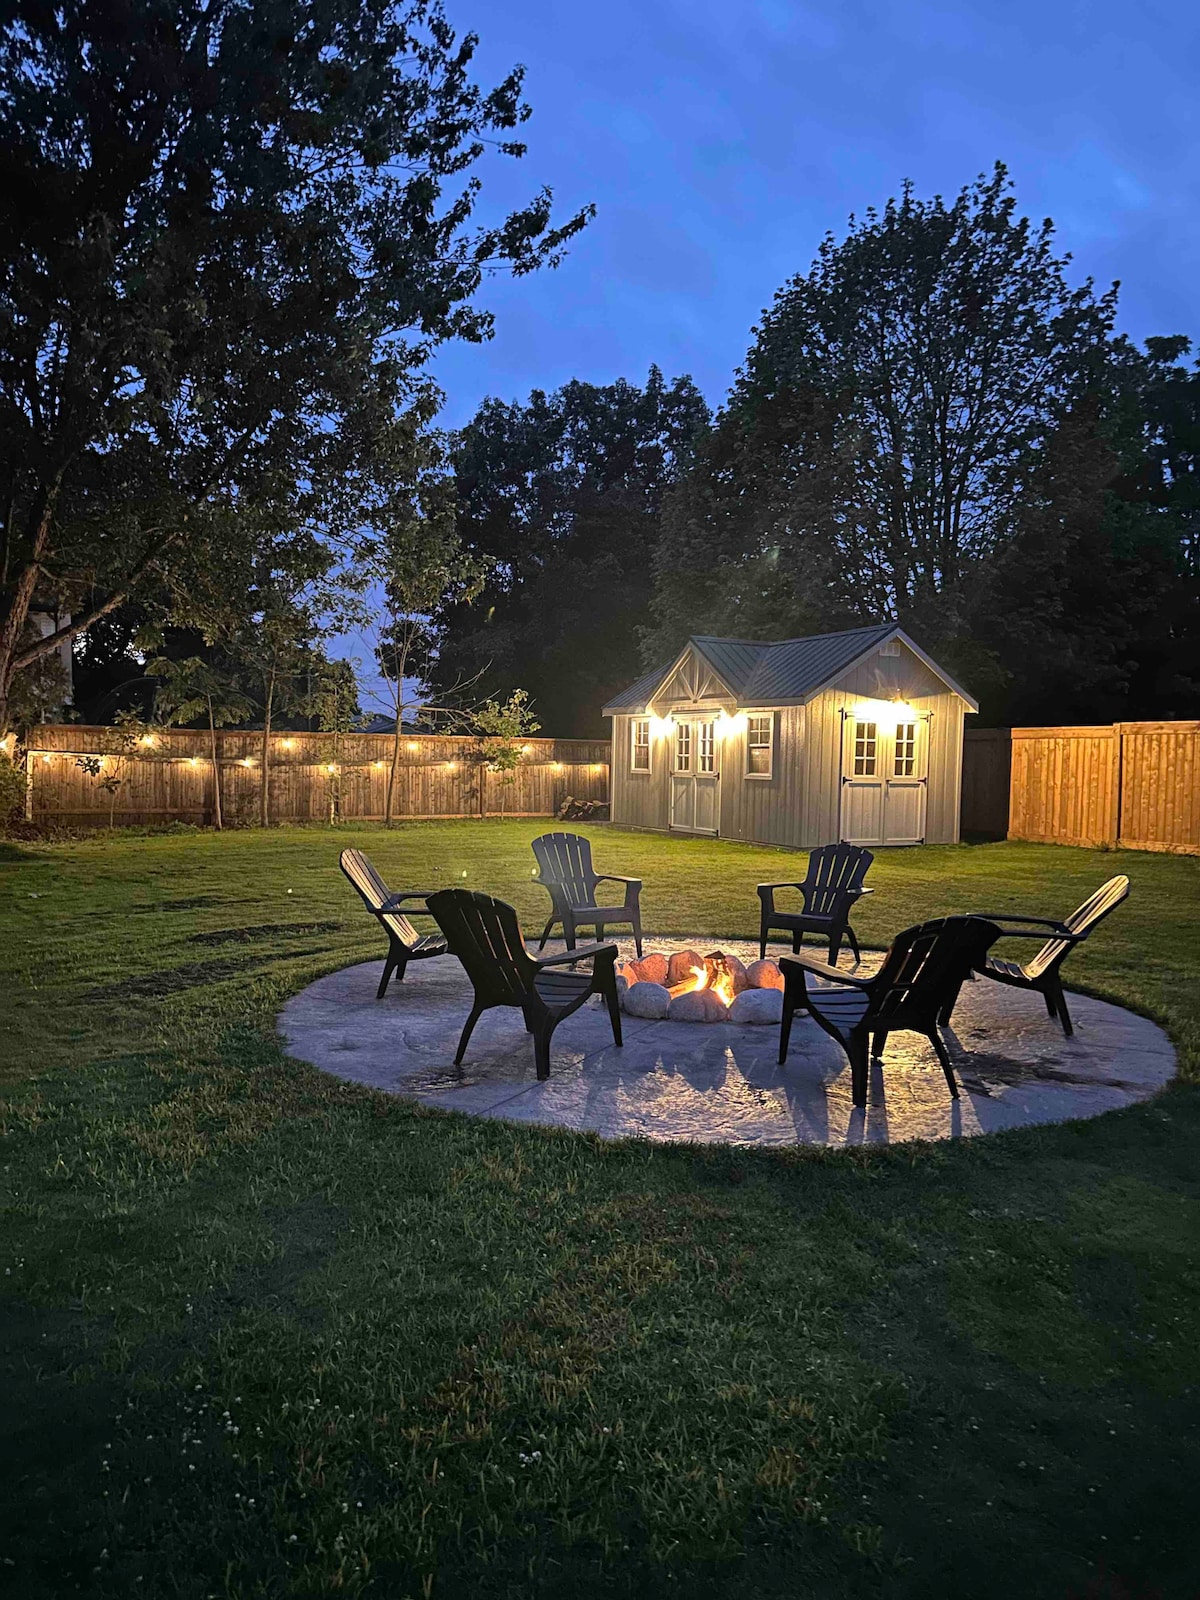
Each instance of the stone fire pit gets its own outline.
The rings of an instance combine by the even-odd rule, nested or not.
[[[734,954],[718,950],[703,954],[691,948],[670,954],[653,953],[617,966],[617,981],[623,1011],[641,1019],[707,1023],[724,1022],[765,1025],[781,1021],[783,979],[777,963],[768,959],[745,964]]]

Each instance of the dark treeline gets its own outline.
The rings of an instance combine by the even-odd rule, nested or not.
[[[1018,214],[1002,167],[948,203],[904,195],[823,242],[813,269],[787,283],[764,316],[724,407],[711,422],[691,382],[568,386],[523,405],[486,401],[453,450],[462,541],[496,564],[481,598],[442,616],[441,672],[477,671],[528,687],[544,724],[563,735],[601,733],[604,696],[703,631],[770,639],[895,617],[977,692],[985,722],[1088,722],[1200,714],[1200,378],[1185,337],[1152,338],[1140,350],[1114,331],[1117,293],[1070,286],[1049,222],[1034,227]]]

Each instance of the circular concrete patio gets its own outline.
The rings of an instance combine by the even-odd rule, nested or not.
[[[1160,1027],[1119,1007],[1072,993],[1068,998],[1077,1033],[1067,1040],[1038,997],[985,981],[966,984],[946,1038],[962,1088],[959,1101],[952,1100],[933,1052],[924,1040],[905,1033],[889,1038],[884,1068],[873,1068],[868,1108],[853,1108],[847,1058],[810,1019],[797,1015],[787,1065],[777,1065],[778,1027],[646,1021],[623,1015],[624,1048],[614,1046],[606,1013],[592,1001],[563,1023],[554,1037],[551,1078],[538,1083],[530,1044],[519,1011],[491,1010],[479,1021],[462,1067],[452,1064],[471,989],[457,961],[446,958],[415,963],[382,1002],[374,1000],[383,962],[355,965],[322,978],[287,1002],[278,1029],[291,1055],[349,1081],[407,1096],[439,1109],[620,1137],[774,1146],[808,1143],[827,1145],[951,1138],[1094,1116],[1147,1099],[1173,1078],[1176,1054]],[[721,947],[749,960],[757,948],[724,940]],[[696,945],[694,940],[654,941],[667,952]],[[868,953],[859,971],[872,971],[881,957]]]

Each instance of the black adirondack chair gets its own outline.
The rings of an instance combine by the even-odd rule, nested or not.
[[[937,1027],[948,998],[953,999],[971,966],[985,961],[987,951],[1001,934],[997,924],[972,915],[936,919],[898,933],[876,976],[862,979],[803,955],[782,956],[779,964],[785,980],[779,1061],[785,1062],[795,1009],[805,1008],[821,1028],[841,1044],[851,1062],[853,1103],[860,1107],[866,1104],[868,1082],[868,1040],[874,1057],[880,1060],[890,1031],[916,1031],[930,1039],[942,1067],[952,1097],[959,1097],[950,1057]],[[827,980],[821,987],[808,981],[812,975]]]
[[[460,1065],[476,1022],[485,1010],[499,1006],[518,1007],[523,1011],[527,1031],[533,1036],[537,1076],[541,1081],[549,1077],[550,1041],[558,1024],[582,1006],[593,993],[605,997],[615,1044],[623,1045],[615,970],[616,944],[595,944],[548,957],[534,958],[525,947],[514,907],[479,892],[451,888],[429,895],[429,907],[472,983],[475,997],[459,1042],[455,1063]],[[553,969],[590,961],[590,972],[558,971]]]
[[[799,882],[761,884],[756,887],[761,904],[760,923],[760,958],[764,957],[771,932],[781,932],[791,937],[793,954],[799,952],[806,932],[828,939],[829,965],[836,965],[843,937],[848,939],[856,962],[861,959],[858,944],[848,918],[859,897],[874,892],[862,885],[874,857],[871,851],[851,844],[839,843],[819,847],[811,852],[805,879]],[[802,911],[792,912],[776,909],[774,891],[786,888],[800,890],[804,902]]]
[[[1127,876],[1117,875],[1110,879],[1061,923],[1048,919],[1013,915],[1008,913],[979,913],[1000,926],[1002,937],[1042,938],[1037,929],[1052,929],[1052,935],[1028,962],[1022,964],[989,955],[973,969],[981,976],[1005,984],[1039,993],[1043,996],[1049,1016],[1060,1021],[1065,1037],[1073,1036],[1073,1027],[1061,983],[1060,970],[1066,958],[1078,945],[1086,940],[1098,925],[1127,898],[1131,887]],[[948,1020],[953,1004],[952,999],[943,1020]]]
[[[446,954],[448,947],[442,934],[421,935],[400,908],[409,901],[422,902],[414,911],[423,911],[428,891],[392,894],[367,856],[358,849],[346,849],[340,854],[340,867],[370,912],[378,921],[388,936],[389,947],[382,978],[377,991],[377,999],[383,999],[393,973],[402,982],[408,961],[425,959]]]
[[[532,848],[538,865],[540,881],[552,898],[552,913],[539,939],[538,949],[542,950],[556,922],[561,922],[567,949],[574,949],[577,927],[594,927],[596,940],[603,940],[607,925],[631,925],[637,956],[642,955],[642,934],[640,914],[641,880],[610,874],[597,874],[593,868],[590,841],[572,833],[556,832],[543,835],[532,841]],[[602,905],[597,901],[596,888],[601,881],[626,885],[623,905]]]

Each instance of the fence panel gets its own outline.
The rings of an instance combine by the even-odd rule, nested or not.
[[[1011,730],[1006,729],[966,729],[964,739],[960,807],[960,834],[978,839],[1004,840],[1008,835],[1011,770]]]
[[[1122,747],[1121,772],[1120,843],[1127,848],[1200,854],[1200,722],[1174,722],[1117,724]]]
[[[105,757],[105,771],[121,780],[114,797],[77,765],[80,755],[100,755],[113,730],[71,724],[37,727],[28,740],[30,818],[72,826],[213,820],[215,795],[211,739],[206,731],[156,729],[121,769],[112,755]],[[608,802],[608,741],[529,739],[524,745],[521,761],[511,774],[489,772],[480,761],[477,741],[453,736],[415,735],[402,738],[396,774],[393,813],[397,819],[498,815],[553,815],[566,797]],[[383,820],[394,751],[390,735],[283,732],[269,737],[269,821]],[[263,750],[262,732],[222,730],[215,736],[223,818],[232,825],[256,822],[260,814]]]
[[[1200,853],[1200,722],[1121,723],[1108,727],[1013,728],[1009,838],[1037,842],[1109,846],[1183,853]]]

